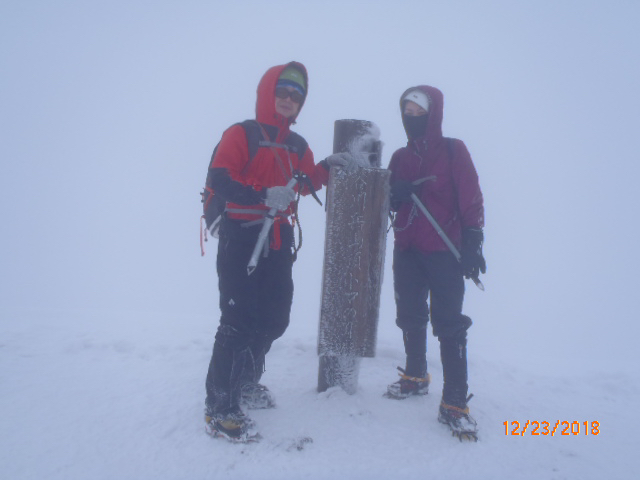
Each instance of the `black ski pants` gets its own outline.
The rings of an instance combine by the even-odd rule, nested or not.
[[[217,265],[219,279],[220,305],[221,314],[206,382],[207,405],[215,411],[223,411],[237,407],[240,387],[245,383],[258,381],[264,370],[265,357],[274,340],[282,336],[288,326],[293,295],[292,264],[292,253],[293,231],[290,225],[280,225],[282,247],[278,250],[269,250],[267,257],[261,256],[256,269],[250,276],[247,272],[247,265],[256,243],[262,224],[244,228],[240,222],[224,218],[220,228]]]
[[[462,314],[462,308],[465,289],[463,275],[459,264],[451,252],[437,252],[426,254],[412,249],[400,250],[395,248],[393,258],[394,287],[397,313],[396,323],[403,331],[403,337],[407,359],[407,374],[413,376],[424,376],[426,372],[426,327],[431,317],[433,333],[439,340],[444,380],[443,399],[446,403],[463,407],[466,403],[467,385],[466,332],[472,323],[470,318]],[[429,307],[429,294],[431,298]]]

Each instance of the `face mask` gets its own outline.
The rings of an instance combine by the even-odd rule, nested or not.
[[[418,116],[411,116],[407,115],[403,116],[404,125],[408,134],[410,139],[414,139],[424,135],[426,133],[426,129],[428,118],[428,114]]]

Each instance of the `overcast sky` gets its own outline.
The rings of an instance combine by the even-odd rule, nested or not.
[[[406,143],[399,116],[398,97],[409,85],[428,84],[441,88],[445,97],[444,135],[464,139],[477,167],[486,201],[486,293],[469,284],[465,311],[474,318],[474,346],[532,366],[558,364],[580,369],[628,369],[621,363],[637,338],[638,201],[638,154],[640,62],[640,3],[633,1],[441,2],[411,1],[234,2],[204,1],[23,1],[0,3],[0,273],[0,315],[19,321],[8,313],[30,308],[47,310],[157,311],[210,316],[213,329],[218,317],[214,242],[203,260],[198,246],[199,197],[211,152],[226,127],[254,115],[256,85],[267,68],[293,60],[304,62],[310,73],[309,97],[294,129],[307,139],[318,161],[331,153],[334,120],[342,118],[368,119],[380,126],[385,167],[393,151]],[[295,268],[296,291],[291,328],[317,329],[322,260],[324,212],[308,198],[303,208],[304,245]],[[395,334],[390,265],[392,244],[389,240],[381,310],[381,333]]]

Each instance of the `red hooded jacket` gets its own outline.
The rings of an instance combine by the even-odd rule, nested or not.
[[[256,119],[260,128],[259,139],[252,140],[256,145],[249,145],[245,128],[240,124],[235,124],[225,131],[210,163],[207,186],[226,201],[227,216],[232,219],[249,221],[262,218],[269,209],[263,203],[268,187],[287,185],[294,171],[301,171],[309,176],[316,190],[327,184],[329,175],[327,168],[314,163],[313,153],[304,139],[289,129],[295,118],[287,118],[277,113],[275,107],[275,90],[278,79],[283,70],[289,66],[294,66],[302,72],[308,85],[308,76],[304,66],[296,61],[270,68],[261,79],[257,88]],[[289,207],[283,216],[277,217],[276,227],[283,222],[288,222],[286,216],[292,214]],[[271,246],[279,249],[279,241]],[[280,228],[275,228],[276,238]],[[250,148],[255,153],[250,156]],[[304,99],[300,105],[299,111],[304,103]]]
[[[424,134],[414,139],[409,138],[407,146],[399,149],[393,154],[388,168],[391,170],[391,184],[399,180],[414,181],[419,179],[428,178],[420,186],[417,195],[453,243],[460,249],[462,229],[469,227],[484,228],[484,217],[483,196],[479,185],[478,176],[466,146],[461,140],[443,137],[442,132],[443,106],[443,95],[438,89],[428,86],[418,86],[409,89],[402,94],[400,102],[401,113],[403,113],[403,98],[409,91],[417,88],[426,94],[429,99],[428,119]],[[414,248],[425,253],[449,250],[435,229],[413,202],[404,202],[399,206],[394,224],[395,238],[395,247],[401,250]]]

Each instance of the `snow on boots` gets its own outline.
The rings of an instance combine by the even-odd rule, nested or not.
[[[223,438],[232,443],[247,443],[259,441],[261,437],[255,428],[255,423],[238,408],[222,413],[217,413],[208,408],[205,408],[205,432],[214,438]]]
[[[428,394],[428,392],[430,381],[430,375],[428,374],[424,378],[408,376],[403,368],[397,367],[400,372],[400,380],[388,386],[385,397],[395,399],[404,399],[415,394],[419,396]]]
[[[275,408],[276,404],[275,399],[267,387],[261,384],[254,382],[244,383],[240,389],[240,404],[249,409],[264,409]]]
[[[452,435],[456,437],[461,441],[466,440],[476,442],[478,439],[478,433],[477,422],[470,415],[470,411],[468,405],[463,408],[447,404],[442,400],[439,409],[438,421],[446,425],[450,428]],[[473,396],[471,395],[467,399],[467,401]]]

